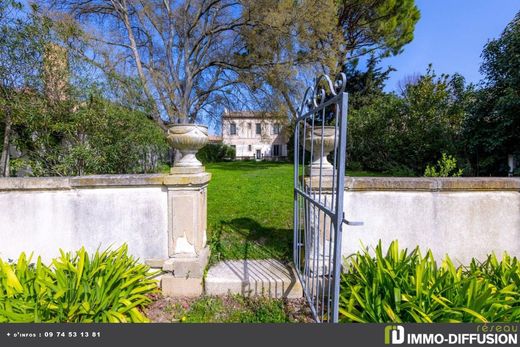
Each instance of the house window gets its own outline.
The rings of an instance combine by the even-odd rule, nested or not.
[[[279,156],[280,156],[280,145],[273,145],[273,151],[272,155],[276,157]]]
[[[248,145],[248,150],[249,152],[252,151],[252,145]]]
[[[273,124],[273,134],[278,135],[276,134],[280,134],[280,124]]]
[[[236,130],[236,125],[235,123],[231,123],[230,126],[230,135],[236,135],[237,129]]]
[[[261,135],[261,123],[256,123],[256,133],[257,135]]]

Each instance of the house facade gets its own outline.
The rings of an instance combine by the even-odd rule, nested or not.
[[[276,160],[287,160],[287,144],[288,140],[287,129],[287,121],[279,117],[274,117],[264,112],[252,112],[248,111],[232,112],[226,110],[222,118],[222,142],[236,149],[236,159]]]

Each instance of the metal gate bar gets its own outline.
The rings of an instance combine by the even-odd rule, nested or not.
[[[296,121],[294,151],[294,242],[293,249],[296,272],[301,282],[314,319],[318,322],[338,322],[338,305],[341,268],[341,245],[342,225],[344,220],[343,205],[346,148],[347,110],[348,95],[344,92],[346,79],[345,74],[340,74],[334,83],[325,75],[319,76],[314,87],[307,89]],[[331,151],[333,163],[329,162],[326,156]]]

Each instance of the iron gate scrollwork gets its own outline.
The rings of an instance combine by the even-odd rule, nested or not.
[[[343,205],[347,131],[347,111],[348,95],[345,91],[346,77],[342,72],[333,82],[327,75],[320,76],[313,87],[307,89],[296,120],[294,150],[294,242],[293,255],[295,267],[314,318],[318,322],[338,322],[338,311],[339,287],[342,260],[341,255],[342,225],[344,221]]]

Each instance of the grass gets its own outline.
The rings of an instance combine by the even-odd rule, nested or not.
[[[293,165],[286,163],[281,163],[237,161],[220,163],[207,164],[206,168],[213,176],[208,188],[208,217],[209,237],[212,250],[212,257],[218,259],[262,259],[273,258],[283,260],[290,259],[292,248],[292,198],[293,194],[292,175]]]
[[[293,163],[260,162],[250,161],[236,161],[231,162],[214,163],[206,164],[206,170],[212,173],[212,179],[208,188],[208,221],[209,237],[212,254],[211,263],[223,259],[265,259],[272,258],[284,261],[292,259],[293,189]],[[349,176],[380,176],[380,174],[363,171],[346,171]]]
[[[226,296],[203,296],[196,298],[172,298],[157,296],[146,311],[152,322],[199,323],[275,323],[298,322],[312,322],[309,307],[304,299],[273,299],[265,297],[247,297],[239,295],[228,295]]]
[[[283,301],[263,298],[247,298],[240,296],[232,296],[230,297],[203,297],[194,302],[189,309],[181,318],[181,322],[192,323],[213,323],[217,322],[226,323],[279,323],[290,322],[284,310]]]

